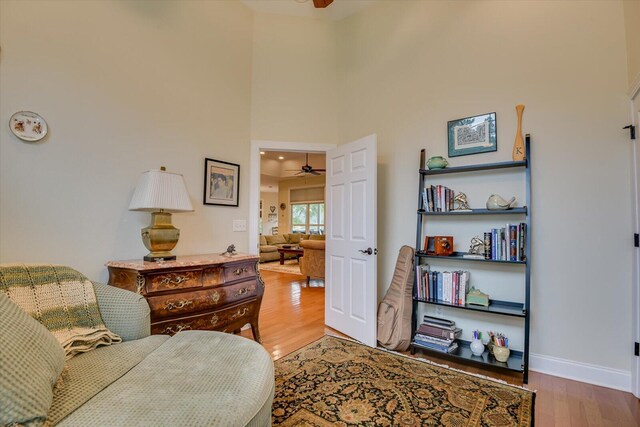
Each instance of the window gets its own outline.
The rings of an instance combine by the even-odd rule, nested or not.
[[[313,234],[324,234],[324,220],[325,216],[324,207],[324,202],[320,203],[297,203],[291,205],[292,233]]]

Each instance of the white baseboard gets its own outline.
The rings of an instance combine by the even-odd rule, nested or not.
[[[530,370],[546,374],[605,387],[619,390],[627,392],[631,392],[631,372],[623,370],[616,369],[564,359],[545,355],[530,353],[530,362],[529,366]]]

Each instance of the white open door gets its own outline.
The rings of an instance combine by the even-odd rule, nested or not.
[[[326,193],[326,263],[325,286],[325,324],[369,346],[376,347],[377,280],[376,233],[377,211],[377,139],[376,134],[345,144],[327,152]]]

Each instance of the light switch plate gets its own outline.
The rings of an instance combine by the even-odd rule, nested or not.
[[[244,232],[247,230],[246,225],[246,220],[233,220],[233,232]]]

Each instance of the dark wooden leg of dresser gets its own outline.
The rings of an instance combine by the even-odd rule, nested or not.
[[[255,341],[261,344],[262,343],[261,341],[258,323],[256,318],[255,320],[250,323],[252,331],[253,336]]]

